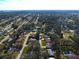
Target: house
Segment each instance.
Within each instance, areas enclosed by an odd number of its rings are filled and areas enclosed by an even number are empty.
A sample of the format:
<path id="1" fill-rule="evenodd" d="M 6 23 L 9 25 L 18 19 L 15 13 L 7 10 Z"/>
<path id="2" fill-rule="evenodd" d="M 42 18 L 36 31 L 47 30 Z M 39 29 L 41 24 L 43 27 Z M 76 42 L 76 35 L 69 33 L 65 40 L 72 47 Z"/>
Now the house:
<path id="1" fill-rule="evenodd" d="M 51 50 L 53 49 L 47 49 L 48 51 L 49 57 L 54 57 L 54 51 Z"/>
<path id="2" fill-rule="evenodd" d="M 69 39 L 71 35 L 72 38 L 74 35 L 74 31 L 72 30 L 65 30 L 67 31 L 62 31 L 63 35 L 64 40 L 65 39 Z"/>
<path id="3" fill-rule="evenodd" d="M 70 56 L 67 58 L 72 59 L 79 59 L 79 55 L 77 56 Z"/>

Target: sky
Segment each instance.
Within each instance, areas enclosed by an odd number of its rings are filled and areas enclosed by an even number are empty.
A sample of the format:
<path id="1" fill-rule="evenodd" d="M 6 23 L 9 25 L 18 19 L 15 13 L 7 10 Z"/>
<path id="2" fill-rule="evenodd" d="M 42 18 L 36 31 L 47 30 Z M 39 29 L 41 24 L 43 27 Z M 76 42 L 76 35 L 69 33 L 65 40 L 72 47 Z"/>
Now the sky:
<path id="1" fill-rule="evenodd" d="M 77 0 L 0 0 L 0 10 L 79 10 L 79 1 Z"/>

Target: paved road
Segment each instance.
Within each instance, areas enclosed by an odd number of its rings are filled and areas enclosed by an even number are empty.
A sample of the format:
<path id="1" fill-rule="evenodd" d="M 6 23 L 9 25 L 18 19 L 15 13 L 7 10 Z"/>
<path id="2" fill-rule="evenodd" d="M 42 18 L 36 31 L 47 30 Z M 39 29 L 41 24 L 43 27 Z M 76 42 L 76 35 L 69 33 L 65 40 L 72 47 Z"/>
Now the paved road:
<path id="1" fill-rule="evenodd" d="M 1 44 L 5 41 L 9 39 L 9 35 L 7 35 L 0 43 Z"/>
<path id="2" fill-rule="evenodd" d="M 6 30 L 9 30 L 11 27 L 12 23 L 8 25 L 4 28 L 4 32 Z"/>
<path id="3" fill-rule="evenodd" d="M 37 24 L 39 19 L 39 13 L 34 23 L 35 24 Z"/>
<path id="4" fill-rule="evenodd" d="M 28 35 L 27 33 L 25 40 L 23 44 L 23 46 L 21 50 L 16 59 L 20 59 L 23 51 L 26 46 L 27 41 L 29 36 L 30 36 L 30 32 Z"/>
<path id="5" fill-rule="evenodd" d="M 10 20 L 8 20 L 1 22 L 0 25 L 1 25 L 9 21 Z"/>
<path id="6" fill-rule="evenodd" d="M 16 30 L 16 31 L 21 28 L 24 24 L 28 24 L 30 20 L 29 21 L 25 21 L 20 25 L 18 27 Z"/>
<path id="7" fill-rule="evenodd" d="M 10 38 L 9 34 L 6 36 L 5 37 L 5 38 L 0 41 L 0 45 L 1 44 Z M 7 31 L 9 32 L 11 33 L 10 34 L 14 32 L 10 32 L 12 30 L 14 29 L 12 28 L 9 30 Z"/>

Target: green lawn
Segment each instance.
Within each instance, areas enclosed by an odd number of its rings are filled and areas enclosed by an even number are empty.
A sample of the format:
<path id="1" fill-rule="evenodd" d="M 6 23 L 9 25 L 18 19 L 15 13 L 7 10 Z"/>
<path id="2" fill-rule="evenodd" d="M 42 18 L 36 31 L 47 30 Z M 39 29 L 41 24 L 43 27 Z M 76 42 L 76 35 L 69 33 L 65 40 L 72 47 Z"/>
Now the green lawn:
<path id="1" fill-rule="evenodd" d="M 45 40 L 41 40 L 42 44 L 42 46 L 46 46 L 46 41 Z"/>
<path id="2" fill-rule="evenodd" d="M 25 47 L 23 51 L 23 54 L 26 54 L 27 53 L 29 48 L 27 47 Z"/>

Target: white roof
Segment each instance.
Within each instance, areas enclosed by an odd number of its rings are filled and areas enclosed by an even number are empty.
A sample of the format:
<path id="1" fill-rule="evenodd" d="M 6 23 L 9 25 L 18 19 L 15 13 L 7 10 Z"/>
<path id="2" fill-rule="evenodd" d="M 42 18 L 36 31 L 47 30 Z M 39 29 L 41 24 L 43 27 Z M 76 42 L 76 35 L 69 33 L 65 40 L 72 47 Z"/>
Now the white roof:
<path id="1" fill-rule="evenodd" d="M 49 59 L 56 59 L 54 57 L 50 57 Z"/>

